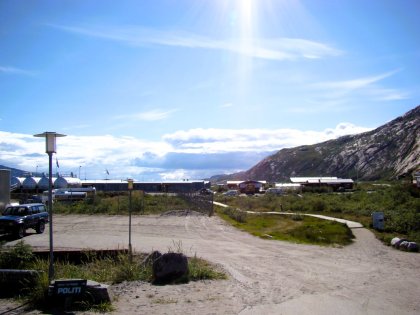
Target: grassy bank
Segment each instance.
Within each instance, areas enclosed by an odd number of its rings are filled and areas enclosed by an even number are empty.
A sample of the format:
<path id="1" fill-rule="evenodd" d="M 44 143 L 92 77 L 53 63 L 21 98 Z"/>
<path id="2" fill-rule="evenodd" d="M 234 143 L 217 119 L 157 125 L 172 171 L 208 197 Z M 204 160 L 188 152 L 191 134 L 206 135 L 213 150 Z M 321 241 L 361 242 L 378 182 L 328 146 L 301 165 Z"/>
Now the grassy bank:
<path id="1" fill-rule="evenodd" d="M 282 240 L 300 243 L 323 245 L 346 245 L 352 242 L 353 235 L 350 229 L 346 225 L 336 222 L 328 221 L 306 216 L 296 215 L 255 214 L 249 214 L 230 208 L 218 208 L 217 212 L 222 218 L 238 228 L 259 237 L 277 240 Z"/>
<path id="2" fill-rule="evenodd" d="M 264 195 L 257 197 L 241 197 L 229 198 L 221 196 L 217 197 L 217 201 L 226 203 L 233 207 L 245 210 L 264 212 L 271 211 L 282 211 L 298 213 L 310 213 L 321 214 L 356 221 L 361 223 L 366 227 L 370 228 L 372 220 L 371 215 L 373 211 L 383 211 L 385 215 L 385 230 L 382 232 L 376 232 L 379 238 L 386 240 L 398 235 L 420 243 L 420 190 L 408 184 L 394 182 L 386 185 L 378 185 L 378 183 L 359 184 L 355 191 L 347 193 L 327 193 L 305 192 L 299 194 L 295 193 L 280 196 L 270 195 Z"/>

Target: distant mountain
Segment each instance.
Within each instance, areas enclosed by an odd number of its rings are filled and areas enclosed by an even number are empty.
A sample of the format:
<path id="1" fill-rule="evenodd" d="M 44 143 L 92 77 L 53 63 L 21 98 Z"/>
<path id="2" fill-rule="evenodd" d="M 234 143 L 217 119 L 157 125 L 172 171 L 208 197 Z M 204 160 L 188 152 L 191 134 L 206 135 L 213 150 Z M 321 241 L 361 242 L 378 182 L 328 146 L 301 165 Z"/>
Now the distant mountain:
<path id="1" fill-rule="evenodd" d="M 0 169 L 9 169 L 11 172 L 11 177 L 15 176 L 16 177 L 25 177 L 28 173 L 29 172 L 18 169 L 12 168 L 6 166 L 0 165 Z"/>
<path id="2" fill-rule="evenodd" d="M 301 146 L 294 148 L 283 149 L 276 153 L 264 159 L 247 171 L 228 175 L 221 175 L 213 176 L 210 180 L 214 182 L 225 180 L 265 180 L 273 182 L 287 181 L 290 177 L 307 176 L 333 176 L 365 180 L 392 179 L 407 175 L 420 167 L 420 105 L 411 111 L 372 131 L 350 136 L 345 136 L 317 144 Z"/>

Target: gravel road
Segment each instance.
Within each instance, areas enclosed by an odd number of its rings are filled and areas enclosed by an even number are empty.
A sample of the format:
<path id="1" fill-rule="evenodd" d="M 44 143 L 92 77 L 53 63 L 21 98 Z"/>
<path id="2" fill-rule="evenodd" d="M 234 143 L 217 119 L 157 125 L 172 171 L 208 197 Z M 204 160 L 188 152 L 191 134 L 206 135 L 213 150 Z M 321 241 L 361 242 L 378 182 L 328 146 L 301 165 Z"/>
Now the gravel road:
<path id="1" fill-rule="evenodd" d="M 233 228 L 217 217 L 195 216 L 134 216 L 132 220 L 132 244 L 135 251 L 148 252 L 155 250 L 163 251 L 181 246 L 187 255 L 196 255 L 221 265 L 229 275 L 229 280 L 196 282 L 182 285 L 166 286 L 153 286 L 142 282 L 124 283 L 111 287 L 117 298 L 114 304 L 116 308 L 115 314 L 305 314 L 420 314 L 420 255 L 395 250 L 380 243 L 370 231 L 362 228 L 352 229 L 356 239 L 352 245 L 341 247 L 323 247 L 260 239 Z M 128 248 L 128 218 L 123 216 L 109 216 L 55 215 L 54 220 L 54 244 L 56 248 L 69 249 L 99 249 Z M 25 237 L 25 242 L 36 248 L 48 248 L 48 227 L 43 235 L 34 234 Z"/>

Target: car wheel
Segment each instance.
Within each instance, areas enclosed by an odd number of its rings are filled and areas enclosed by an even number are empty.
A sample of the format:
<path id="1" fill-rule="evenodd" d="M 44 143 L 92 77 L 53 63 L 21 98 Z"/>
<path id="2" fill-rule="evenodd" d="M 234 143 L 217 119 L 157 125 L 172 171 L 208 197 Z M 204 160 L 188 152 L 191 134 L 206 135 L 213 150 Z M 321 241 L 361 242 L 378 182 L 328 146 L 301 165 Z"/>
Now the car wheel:
<path id="1" fill-rule="evenodd" d="M 42 234 L 44 232 L 45 228 L 45 224 L 42 220 L 41 222 L 39 222 L 36 228 L 36 232 L 39 234 Z"/>
<path id="2" fill-rule="evenodd" d="M 19 225 L 21 226 L 18 226 L 16 233 L 17 238 L 19 238 L 19 239 L 24 237 L 26 232 L 26 230 L 24 226 L 23 225 Z"/>

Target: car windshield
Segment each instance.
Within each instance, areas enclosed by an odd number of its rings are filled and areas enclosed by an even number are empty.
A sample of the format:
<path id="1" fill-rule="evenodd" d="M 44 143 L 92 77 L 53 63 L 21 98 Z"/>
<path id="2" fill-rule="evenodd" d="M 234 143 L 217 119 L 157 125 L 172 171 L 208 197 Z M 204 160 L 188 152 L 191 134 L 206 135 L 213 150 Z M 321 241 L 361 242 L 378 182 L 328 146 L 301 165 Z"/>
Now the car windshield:
<path id="1" fill-rule="evenodd" d="M 26 207 L 21 207 L 17 206 L 15 207 L 10 207 L 6 208 L 3 214 L 4 215 L 10 215 L 23 216 L 28 214 L 28 211 Z"/>

